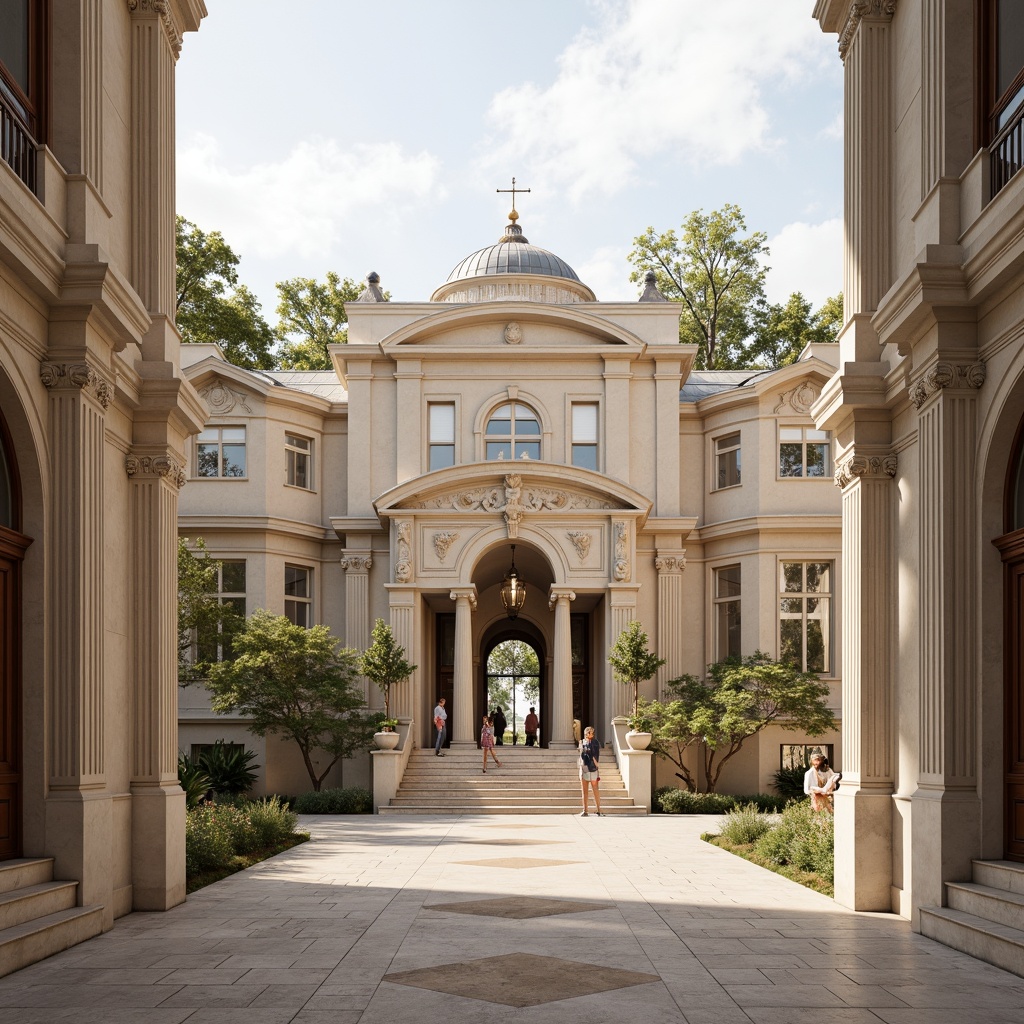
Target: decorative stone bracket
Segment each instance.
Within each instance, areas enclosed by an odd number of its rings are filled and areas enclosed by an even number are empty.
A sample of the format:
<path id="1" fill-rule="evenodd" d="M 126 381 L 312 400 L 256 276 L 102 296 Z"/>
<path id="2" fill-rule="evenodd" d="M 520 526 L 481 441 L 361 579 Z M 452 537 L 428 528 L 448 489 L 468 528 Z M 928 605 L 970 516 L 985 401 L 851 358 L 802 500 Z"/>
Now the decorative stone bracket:
<path id="1" fill-rule="evenodd" d="M 63 363 L 45 362 L 40 364 L 40 378 L 45 387 L 50 390 L 63 389 L 76 389 L 91 392 L 104 409 L 108 408 L 113 396 L 112 386 L 95 370 L 86 363 Z"/>

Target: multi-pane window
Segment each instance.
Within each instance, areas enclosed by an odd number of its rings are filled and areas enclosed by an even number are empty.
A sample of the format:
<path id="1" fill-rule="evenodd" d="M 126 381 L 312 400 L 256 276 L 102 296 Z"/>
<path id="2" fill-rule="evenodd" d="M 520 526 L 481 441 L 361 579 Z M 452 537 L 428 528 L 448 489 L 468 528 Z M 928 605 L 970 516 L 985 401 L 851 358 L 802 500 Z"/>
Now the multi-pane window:
<path id="1" fill-rule="evenodd" d="M 214 625 L 197 637 L 197 659 L 206 662 L 228 660 L 231 656 L 231 640 L 234 630 L 241 626 L 246 616 L 246 562 L 242 560 L 222 560 L 218 564 L 215 596 L 218 603 L 231 608 L 236 617 L 230 627 L 222 623 Z"/>
<path id="2" fill-rule="evenodd" d="M 741 657 L 741 572 L 739 564 L 720 568 L 714 570 L 714 598 L 715 641 L 716 661 Z"/>
<path id="3" fill-rule="evenodd" d="M 293 624 L 307 628 L 312 625 L 312 570 L 302 567 L 285 565 L 285 605 L 284 614 Z"/>
<path id="4" fill-rule="evenodd" d="M 785 477 L 824 478 L 831 477 L 832 473 L 830 449 L 831 432 L 805 427 L 781 427 L 779 433 L 779 476 Z"/>
<path id="5" fill-rule="evenodd" d="M 740 432 L 736 432 L 715 439 L 715 488 L 719 489 L 739 485 L 741 481 L 741 463 Z"/>
<path id="6" fill-rule="evenodd" d="M 833 566 L 831 562 L 787 562 L 780 562 L 780 621 L 779 626 L 780 660 L 786 661 L 807 672 L 826 673 L 832 671 L 831 634 L 831 611 Z"/>
<path id="7" fill-rule="evenodd" d="M 976 36 L 980 61 L 979 143 L 989 146 L 991 154 L 991 191 L 994 196 L 1022 166 L 1022 142 L 1024 138 L 1024 5 L 1018 0 L 980 0 L 977 6 L 979 22 Z"/>
<path id="8" fill-rule="evenodd" d="M 0 137 L 0 156 L 29 188 L 35 190 L 37 142 L 45 141 L 45 115 L 49 71 L 47 21 L 49 5 L 41 0 L 0 0 Z"/>
<path id="9" fill-rule="evenodd" d="M 455 404 L 448 402 L 442 403 L 431 403 L 428 408 L 429 454 L 429 470 L 435 470 L 455 465 Z"/>
<path id="10" fill-rule="evenodd" d="M 485 459 L 490 460 L 520 458 L 541 459 L 541 426 L 536 413 L 524 404 L 514 402 L 501 405 L 491 415 L 486 426 Z"/>
<path id="11" fill-rule="evenodd" d="M 572 408 L 572 465 L 582 468 L 598 471 L 598 404 L 589 403 L 573 403 Z"/>
<path id="12" fill-rule="evenodd" d="M 290 433 L 286 433 L 285 438 L 286 462 L 286 477 L 288 485 L 308 489 L 313 488 L 312 440 Z"/>
<path id="13" fill-rule="evenodd" d="M 825 756 L 834 769 L 833 758 L 833 744 L 780 744 L 780 768 L 784 770 L 789 769 L 807 769 L 810 765 L 810 758 L 815 755 Z"/>
<path id="14" fill-rule="evenodd" d="M 242 478 L 246 476 L 246 431 L 244 426 L 228 427 L 208 427 L 198 435 L 196 446 L 196 476 L 201 477 Z"/>

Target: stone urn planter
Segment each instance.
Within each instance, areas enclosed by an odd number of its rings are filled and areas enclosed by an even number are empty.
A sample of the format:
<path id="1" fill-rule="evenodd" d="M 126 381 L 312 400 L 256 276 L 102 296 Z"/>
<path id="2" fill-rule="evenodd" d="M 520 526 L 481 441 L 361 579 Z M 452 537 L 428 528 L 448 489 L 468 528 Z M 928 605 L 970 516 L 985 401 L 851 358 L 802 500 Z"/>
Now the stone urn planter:
<path id="1" fill-rule="evenodd" d="M 635 731 L 631 730 L 626 733 L 626 740 L 630 748 L 634 750 L 646 750 L 651 742 L 652 736 L 651 732 Z"/>
<path id="2" fill-rule="evenodd" d="M 385 750 L 394 750 L 398 747 L 399 741 L 399 733 L 395 731 L 382 731 L 374 734 L 373 738 L 374 742 L 378 749 Z"/>

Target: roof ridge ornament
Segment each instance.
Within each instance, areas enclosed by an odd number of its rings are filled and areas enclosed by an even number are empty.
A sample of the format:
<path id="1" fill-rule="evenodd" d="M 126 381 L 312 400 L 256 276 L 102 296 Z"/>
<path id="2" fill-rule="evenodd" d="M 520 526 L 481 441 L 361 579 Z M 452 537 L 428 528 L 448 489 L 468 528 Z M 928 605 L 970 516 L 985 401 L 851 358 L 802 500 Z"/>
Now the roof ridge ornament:
<path id="1" fill-rule="evenodd" d="M 657 284 L 657 275 L 653 269 L 649 269 L 644 275 L 645 287 L 638 301 L 641 302 L 667 302 L 671 301 L 659 291 Z"/>
<path id="2" fill-rule="evenodd" d="M 387 297 L 379 286 L 380 280 L 380 276 L 375 271 L 371 271 L 366 278 L 367 285 L 355 301 L 360 302 L 388 302 Z"/>

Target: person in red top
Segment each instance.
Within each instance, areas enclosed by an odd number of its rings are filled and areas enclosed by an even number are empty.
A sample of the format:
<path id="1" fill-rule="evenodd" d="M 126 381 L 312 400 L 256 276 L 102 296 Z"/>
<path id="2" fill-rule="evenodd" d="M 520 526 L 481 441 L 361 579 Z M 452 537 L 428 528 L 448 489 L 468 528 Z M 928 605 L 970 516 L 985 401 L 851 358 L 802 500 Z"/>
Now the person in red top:
<path id="1" fill-rule="evenodd" d="M 535 712 L 535 708 L 531 706 L 524 722 L 524 729 L 526 736 L 526 746 L 534 746 L 537 742 L 537 735 L 539 727 L 539 722 L 538 717 Z"/>

